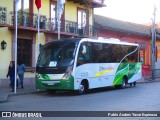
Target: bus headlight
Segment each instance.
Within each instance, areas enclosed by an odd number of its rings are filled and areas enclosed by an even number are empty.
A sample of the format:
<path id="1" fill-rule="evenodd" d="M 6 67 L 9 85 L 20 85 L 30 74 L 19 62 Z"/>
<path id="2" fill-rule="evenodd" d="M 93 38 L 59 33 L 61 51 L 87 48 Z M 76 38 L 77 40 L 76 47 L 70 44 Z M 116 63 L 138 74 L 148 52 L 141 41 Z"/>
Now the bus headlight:
<path id="1" fill-rule="evenodd" d="M 73 70 L 69 70 L 63 75 L 62 79 L 65 80 L 71 75 L 72 71 Z"/>

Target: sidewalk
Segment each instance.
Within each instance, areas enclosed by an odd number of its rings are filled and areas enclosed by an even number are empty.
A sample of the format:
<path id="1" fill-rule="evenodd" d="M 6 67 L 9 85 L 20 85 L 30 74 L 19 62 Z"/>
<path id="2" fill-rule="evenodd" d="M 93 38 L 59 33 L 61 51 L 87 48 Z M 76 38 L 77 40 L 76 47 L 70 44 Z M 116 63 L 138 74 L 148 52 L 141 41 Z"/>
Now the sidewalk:
<path id="1" fill-rule="evenodd" d="M 2 82 L 1 81 L 0 88 L 0 103 L 5 102 L 7 101 L 8 97 L 16 95 L 29 94 L 35 93 L 38 92 L 35 87 L 34 79 L 32 78 L 27 79 L 29 78 L 25 79 L 24 80 L 24 87 L 22 90 L 19 85 L 19 89 L 18 87 L 15 94 L 15 92 L 11 92 L 12 89 L 9 87 L 9 82 L 5 83 L 5 84 Z"/>
<path id="2" fill-rule="evenodd" d="M 36 90 L 34 82 L 33 81 L 35 80 L 31 80 L 31 78 L 29 83 L 31 84 L 27 84 L 25 85 L 24 83 L 24 88 L 23 89 L 19 88 L 17 88 L 16 94 L 13 92 L 11 92 L 11 89 L 8 84 L 6 87 L 6 85 L 4 86 L 0 86 L 0 103 L 5 102 L 7 102 L 8 97 L 16 95 L 30 94 L 37 93 L 39 92 Z M 149 80 L 145 81 L 143 77 L 141 79 L 136 82 L 139 83 L 143 83 L 156 82 L 160 81 L 160 78 L 153 80 Z M 29 81 L 28 79 L 27 81 Z"/>
<path id="3" fill-rule="evenodd" d="M 36 86 L 30 86 L 32 87 L 28 86 L 24 86 L 24 88 L 23 89 L 19 88 L 18 87 L 15 94 L 15 92 L 11 92 L 11 88 L 8 86 L 3 86 L 5 87 L 1 87 L 0 90 L 0 104 L 2 102 L 6 102 L 8 98 L 8 97 L 16 95 L 30 94 L 38 92 L 35 87 Z"/>

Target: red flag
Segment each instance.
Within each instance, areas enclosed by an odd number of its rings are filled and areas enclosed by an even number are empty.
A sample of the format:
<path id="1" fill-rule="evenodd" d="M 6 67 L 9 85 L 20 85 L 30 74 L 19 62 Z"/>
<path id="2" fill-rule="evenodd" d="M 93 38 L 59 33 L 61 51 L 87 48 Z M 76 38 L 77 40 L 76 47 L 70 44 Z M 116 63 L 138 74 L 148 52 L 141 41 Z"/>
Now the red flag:
<path id="1" fill-rule="evenodd" d="M 41 0 L 35 0 L 35 3 L 37 7 L 37 9 L 41 8 Z"/>

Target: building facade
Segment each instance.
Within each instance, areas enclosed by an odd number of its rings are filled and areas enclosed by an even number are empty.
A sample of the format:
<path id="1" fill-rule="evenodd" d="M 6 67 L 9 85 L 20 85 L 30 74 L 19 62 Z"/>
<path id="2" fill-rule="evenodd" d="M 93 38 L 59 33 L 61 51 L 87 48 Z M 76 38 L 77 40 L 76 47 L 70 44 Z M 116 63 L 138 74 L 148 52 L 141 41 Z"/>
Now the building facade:
<path id="1" fill-rule="evenodd" d="M 151 64 L 151 45 L 152 37 L 151 32 L 152 26 L 146 26 L 144 25 L 127 22 L 122 21 L 109 18 L 98 15 L 94 15 L 95 27 L 95 32 L 96 36 L 112 38 L 116 38 L 127 42 L 136 43 L 140 45 L 140 59 L 143 65 L 146 66 L 150 66 Z M 156 46 L 156 69 L 160 69 L 160 37 L 159 32 L 160 34 L 160 29 L 158 28 L 155 30 L 157 31 Z"/>
<path id="2" fill-rule="evenodd" d="M 37 27 L 38 15 L 38 11 L 35 4 L 35 0 L 18 0 L 18 11 L 17 13 L 18 17 L 17 19 L 18 23 L 17 50 L 17 62 L 23 61 L 25 63 L 27 72 L 25 74 L 25 78 L 34 77 L 35 66 L 39 51 L 37 50 L 38 46 L 42 45 L 48 41 L 57 40 L 58 35 L 57 34 L 57 0 L 41 0 L 42 7 L 38 10 L 40 10 L 40 42 L 38 45 Z M 60 32 L 61 38 L 76 37 L 86 37 L 93 36 L 93 9 L 99 7 L 104 7 L 104 0 L 65 0 L 64 9 L 61 19 L 61 27 Z M 7 45 L 6 49 L 0 49 L 0 54 L 1 58 L 0 60 L 1 64 L 0 71 L 0 80 L 5 80 L 8 69 L 8 66 L 10 61 L 15 59 L 15 44 L 16 46 L 15 39 L 15 4 L 14 0 L 1 0 L 0 3 L 0 42 L 4 41 Z"/>

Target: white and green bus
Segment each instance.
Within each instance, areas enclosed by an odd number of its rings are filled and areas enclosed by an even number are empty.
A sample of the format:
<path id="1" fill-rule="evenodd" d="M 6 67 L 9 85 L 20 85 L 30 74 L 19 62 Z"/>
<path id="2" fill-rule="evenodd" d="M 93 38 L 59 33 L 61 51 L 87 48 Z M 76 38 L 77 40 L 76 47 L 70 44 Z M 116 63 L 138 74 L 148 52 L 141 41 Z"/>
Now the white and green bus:
<path id="1" fill-rule="evenodd" d="M 36 78 L 35 76 L 36 89 L 43 89 L 57 91 L 62 91 L 67 90 L 78 91 L 79 94 L 83 94 L 90 89 L 110 86 L 114 86 L 118 88 L 125 88 L 126 84 L 135 85 L 136 81 L 141 78 L 141 64 L 139 60 L 139 45 L 132 43 L 122 42 L 118 40 L 105 38 L 72 38 L 66 39 L 53 41 L 46 43 L 42 48 L 37 62 L 36 69 Z"/>

